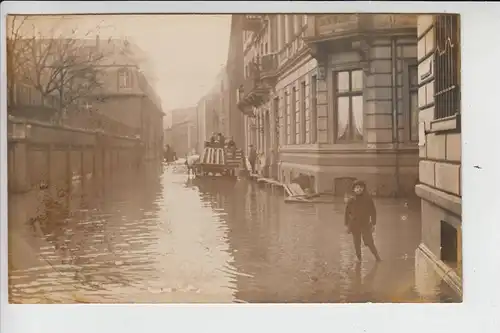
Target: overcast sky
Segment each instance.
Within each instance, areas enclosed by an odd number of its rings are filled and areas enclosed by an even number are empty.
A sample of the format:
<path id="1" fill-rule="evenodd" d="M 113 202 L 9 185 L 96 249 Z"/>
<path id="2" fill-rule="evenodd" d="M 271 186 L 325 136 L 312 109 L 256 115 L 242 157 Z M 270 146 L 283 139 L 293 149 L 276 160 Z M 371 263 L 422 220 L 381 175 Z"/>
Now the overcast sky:
<path id="1" fill-rule="evenodd" d="M 35 25 L 38 31 L 48 31 L 49 27 L 57 25 L 58 29 L 70 29 L 77 28 L 82 33 L 92 30 L 99 26 L 99 33 L 102 38 L 122 38 L 126 37 L 133 41 L 146 53 L 149 64 L 149 69 L 153 71 L 157 79 L 155 87 L 162 101 L 164 112 L 170 109 L 193 106 L 215 83 L 215 78 L 227 60 L 231 15 L 80 15 L 78 16 L 69 16 L 61 22 L 61 18 L 39 17 L 31 18 L 29 26 Z"/>

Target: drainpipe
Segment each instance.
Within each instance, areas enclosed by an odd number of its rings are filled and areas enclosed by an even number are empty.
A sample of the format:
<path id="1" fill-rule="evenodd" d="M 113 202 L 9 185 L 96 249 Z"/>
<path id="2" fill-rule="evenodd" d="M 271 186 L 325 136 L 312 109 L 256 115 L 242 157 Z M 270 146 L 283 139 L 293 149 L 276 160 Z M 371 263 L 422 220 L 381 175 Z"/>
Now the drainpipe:
<path id="1" fill-rule="evenodd" d="M 391 42 L 392 79 L 392 108 L 393 112 L 392 116 L 393 134 L 393 140 L 395 152 L 396 153 L 395 160 L 395 177 L 396 189 L 395 196 L 398 197 L 400 190 L 400 177 L 399 154 L 399 128 L 398 119 L 397 96 L 397 54 L 396 39 L 392 37 Z"/>

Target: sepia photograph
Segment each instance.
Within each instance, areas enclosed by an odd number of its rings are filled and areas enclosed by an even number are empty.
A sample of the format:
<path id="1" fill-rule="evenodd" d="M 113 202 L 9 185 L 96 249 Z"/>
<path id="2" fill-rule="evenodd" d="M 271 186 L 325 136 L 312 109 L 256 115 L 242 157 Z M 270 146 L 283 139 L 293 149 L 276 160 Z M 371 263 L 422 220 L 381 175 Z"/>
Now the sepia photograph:
<path id="1" fill-rule="evenodd" d="M 6 103 L 7 153 L 8 219 L 8 300 L 10 304 L 185 303 L 462 303 L 462 246 L 461 15 L 441 13 L 266 13 L 202 14 L 120 14 L 8 15 L 6 19 Z"/>

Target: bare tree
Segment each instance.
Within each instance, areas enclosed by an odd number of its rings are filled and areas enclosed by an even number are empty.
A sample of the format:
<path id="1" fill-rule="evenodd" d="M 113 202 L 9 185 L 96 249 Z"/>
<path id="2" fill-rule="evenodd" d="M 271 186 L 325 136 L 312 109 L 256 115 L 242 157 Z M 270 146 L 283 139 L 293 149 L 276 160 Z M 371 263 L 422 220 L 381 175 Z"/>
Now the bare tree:
<path id="1" fill-rule="evenodd" d="M 26 16 L 7 16 L 7 41 L 6 45 L 7 49 L 7 93 L 9 105 L 15 105 L 15 82 L 20 79 L 24 56 L 27 51 L 27 44 L 22 42 L 21 29 L 22 29 L 27 18 Z"/>
<path id="2" fill-rule="evenodd" d="M 78 104 L 88 98 L 102 86 L 100 76 L 103 70 L 101 63 L 105 58 L 117 50 L 112 47 L 102 47 L 98 41 L 97 33 L 99 26 L 80 35 L 78 29 L 73 29 L 68 32 L 56 32 L 58 27 L 53 27 L 48 34 L 36 31 L 36 26 L 32 25 L 32 34 L 20 34 L 19 31 L 11 36 L 11 53 L 17 60 L 11 62 L 12 82 L 12 87 L 18 82 L 33 87 L 39 94 L 44 105 L 51 105 L 54 111 L 54 115 L 57 121 L 61 120 L 64 114 L 78 109 Z M 24 18 L 23 22 L 24 26 L 28 22 Z"/>

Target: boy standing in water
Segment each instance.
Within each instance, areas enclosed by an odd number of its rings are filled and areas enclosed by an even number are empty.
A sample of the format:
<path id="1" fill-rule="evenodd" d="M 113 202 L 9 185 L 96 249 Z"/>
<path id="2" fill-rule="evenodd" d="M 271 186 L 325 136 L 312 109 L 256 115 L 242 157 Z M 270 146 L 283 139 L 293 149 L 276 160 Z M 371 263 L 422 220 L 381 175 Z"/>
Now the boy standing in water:
<path id="1" fill-rule="evenodd" d="M 352 234 L 356 255 L 359 261 L 362 262 L 361 241 L 362 239 L 364 243 L 371 251 L 377 261 L 381 261 L 381 260 L 375 245 L 373 235 L 376 223 L 376 209 L 373 200 L 368 192 L 366 188 L 366 183 L 358 180 L 353 183 L 353 188 L 354 196 L 348 200 L 345 212 L 345 225 L 348 229 L 348 232 Z"/>

